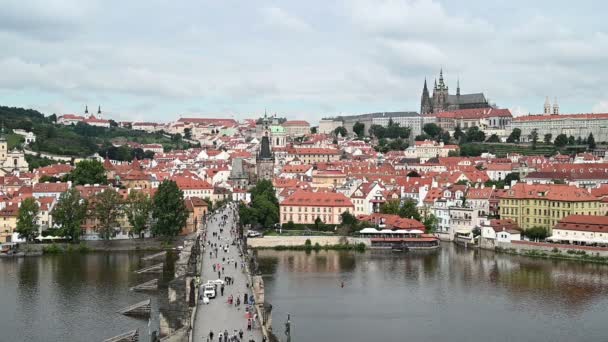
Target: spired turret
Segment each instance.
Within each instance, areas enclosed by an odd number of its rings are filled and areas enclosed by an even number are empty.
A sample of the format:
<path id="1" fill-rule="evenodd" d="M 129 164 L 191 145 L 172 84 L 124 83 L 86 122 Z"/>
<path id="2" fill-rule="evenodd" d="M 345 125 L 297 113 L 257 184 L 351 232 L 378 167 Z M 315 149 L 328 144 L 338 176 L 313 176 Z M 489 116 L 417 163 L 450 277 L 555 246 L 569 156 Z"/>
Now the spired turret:
<path id="1" fill-rule="evenodd" d="M 551 104 L 549 100 L 549 98 L 547 95 L 544 105 L 544 114 L 551 114 Z"/>

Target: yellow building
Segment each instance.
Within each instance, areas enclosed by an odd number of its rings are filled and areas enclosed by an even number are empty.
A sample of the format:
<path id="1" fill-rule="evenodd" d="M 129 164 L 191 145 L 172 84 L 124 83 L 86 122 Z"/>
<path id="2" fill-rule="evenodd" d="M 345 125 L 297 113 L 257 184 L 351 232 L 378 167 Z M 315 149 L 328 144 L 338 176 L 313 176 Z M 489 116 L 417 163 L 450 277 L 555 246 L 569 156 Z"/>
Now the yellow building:
<path id="1" fill-rule="evenodd" d="M 342 171 L 338 170 L 315 170 L 312 175 L 313 179 L 313 186 L 323 188 L 335 188 L 343 184 L 346 180 L 346 175 Z"/>
<path id="2" fill-rule="evenodd" d="M 340 193 L 324 192 L 312 192 L 301 190 L 297 191 L 280 203 L 280 223 L 284 224 L 291 221 L 297 224 L 313 224 L 318 217 L 326 224 L 339 224 L 341 221 L 341 214 L 346 211 L 354 212 L 354 206 L 349 198 Z"/>
<path id="3" fill-rule="evenodd" d="M 309 164 L 338 161 L 340 158 L 340 150 L 333 148 L 303 148 L 300 147 L 288 149 L 288 157 L 292 158 L 297 158 L 304 164 Z"/>
<path id="4" fill-rule="evenodd" d="M 11 240 L 13 232 L 16 228 L 18 211 L 19 210 L 18 205 L 14 204 L 10 204 L 5 208 L 0 211 L 0 243 L 12 242 Z"/>
<path id="5" fill-rule="evenodd" d="M 551 184 L 532 184 L 519 183 L 507 190 L 499 197 L 500 219 L 511 219 L 517 222 L 521 228 L 525 230 L 534 227 L 542 227 L 551 230 L 561 219 L 570 215 L 604 215 L 600 200 L 586 190 L 567 185 Z"/>

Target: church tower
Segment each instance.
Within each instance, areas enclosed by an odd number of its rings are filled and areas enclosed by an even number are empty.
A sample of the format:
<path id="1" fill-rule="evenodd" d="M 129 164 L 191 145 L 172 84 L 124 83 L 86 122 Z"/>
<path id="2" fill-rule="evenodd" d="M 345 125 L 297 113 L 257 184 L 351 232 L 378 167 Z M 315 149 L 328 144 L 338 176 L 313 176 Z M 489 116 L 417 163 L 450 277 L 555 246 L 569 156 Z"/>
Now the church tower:
<path id="1" fill-rule="evenodd" d="M 97 117 L 97 119 L 102 119 L 102 113 L 100 107 L 101 106 L 98 106 Z"/>
<path id="2" fill-rule="evenodd" d="M 425 79 L 421 98 L 421 105 L 420 114 L 422 115 L 432 113 L 432 106 L 429 94 L 429 90 L 428 92 L 426 77 Z"/>
<path id="3" fill-rule="evenodd" d="M 553 109 L 553 113 L 554 115 L 558 115 L 559 113 L 559 106 L 557 100 L 557 98 L 554 99 Z"/>
<path id="4" fill-rule="evenodd" d="M 549 100 L 549 98 L 547 95 L 544 105 L 544 114 L 549 115 L 547 114 L 551 114 L 551 104 Z"/>
<path id="5" fill-rule="evenodd" d="M 439 82 L 436 86 L 434 92 L 434 111 L 435 113 L 443 111 L 447 109 L 448 101 L 448 87 L 445 85 L 442 68 L 440 71 Z M 435 91 L 438 94 L 435 97 Z"/>
<path id="6" fill-rule="evenodd" d="M 258 154 L 256 159 L 257 179 L 260 180 L 264 179 L 267 180 L 272 180 L 274 173 L 274 162 L 275 160 L 273 154 L 270 149 L 270 143 L 269 138 L 266 133 L 262 138 L 260 146 L 260 150 Z"/>

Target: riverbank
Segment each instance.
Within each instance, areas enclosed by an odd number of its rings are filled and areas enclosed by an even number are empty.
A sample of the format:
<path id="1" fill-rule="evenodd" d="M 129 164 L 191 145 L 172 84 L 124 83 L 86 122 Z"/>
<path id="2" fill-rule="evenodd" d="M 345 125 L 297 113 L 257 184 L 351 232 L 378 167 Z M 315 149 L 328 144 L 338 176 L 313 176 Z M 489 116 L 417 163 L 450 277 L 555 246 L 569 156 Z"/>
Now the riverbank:
<path id="1" fill-rule="evenodd" d="M 479 246 L 482 249 L 492 250 L 498 253 L 503 253 L 513 255 L 525 256 L 535 258 L 569 260 L 595 263 L 608 264 L 608 248 L 547 243 L 527 241 L 513 241 L 509 243 L 505 242 L 484 241 L 482 240 Z"/>
<path id="2" fill-rule="evenodd" d="M 171 250 L 183 245 L 190 236 L 179 236 L 170 241 L 163 238 L 125 239 L 126 240 L 92 241 L 81 241 L 78 243 L 26 243 L 19 244 L 18 252 L 13 256 L 17 257 L 28 256 L 39 256 L 45 254 L 77 253 L 98 252 L 116 252 L 139 251 L 151 251 L 149 252 Z"/>
<path id="3" fill-rule="evenodd" d="M 319 245 L 322 248 L 334 246 L 346 246 L 363 244 L 367 249 L 371 244 L 371 239 L 364 238 L 341 236 L 266 236 L 262 238 L 251 238 L 247 239 L 247 244 L 249 248 L 258 249 L 272 249 L 281 248 L 285 249 L 296 248 L 303 248 L 309 240 L 311 246 Z"/>

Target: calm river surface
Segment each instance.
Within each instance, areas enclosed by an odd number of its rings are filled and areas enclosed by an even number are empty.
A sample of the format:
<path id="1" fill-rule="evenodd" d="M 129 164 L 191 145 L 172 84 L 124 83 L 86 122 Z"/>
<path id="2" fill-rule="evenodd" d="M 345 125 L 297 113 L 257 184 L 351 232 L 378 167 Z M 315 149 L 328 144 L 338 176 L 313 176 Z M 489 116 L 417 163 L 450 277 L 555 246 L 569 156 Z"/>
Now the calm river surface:
<path id="1" fill-rule="evenodd" d="M 320 341 L 608 341 L 608 266 L 575 262 L 543 260 L 497 254 L 485 251 L 467 250 L 445 244 L 438 252 L 400 254 L 388 252 L 370 251 L 365 253 L 325 251 L 318 252 L 276 251 L 266 250 L 257 252 L 265 276 L 266 297 L 274 307 L 272 315 L 275 333 L 283 339 L 286 314 L 290 312 L 292 320 L 292 342 Z"/>
<path id="2" fill-rule="evenodd" d="M 284 324 L 287 312 L 292 313 L 292 342 L 345 341 L 608 341 L 608 266 L 561 261 L 540 260 L 457 248 L 451 245 L 444 245 L 438 252 L 400 254 L 376 251 L 363 253 L 345 252 L 297 252 L 264 250 L 258 252 L 266 283 L 266 298 L 275 306 L 272 316 L 276 334 L 284 340 Z M 115 310 L 150 297 L 156 310 L 158 295 L 129 292 L 129 287 L 154 278 L 157 274 L 137 275 L 132 271 L 160 261 L 144 262 L 140 253 L 90 253 L 0 260 L 0 341 L 98 341 L 139 327 L 143 341 L 147 341 L 147 321 L 118 315 Z M 172 267 L 167 266 L 163 275 L 165 281 L 171 277 Z M 158 323 L 153 321 L 152 328 L 157 329 Z"/>
<path id="3" fill-rule="evenodd" d="M 120 309 L 151 297 L 153 310 L 158 310 L 156 293 L 148 294 L 129 291 L 129 287 L 154 278 L 170 279 L 173 272 L 170 261 L 162 274 L 134 274 L 136 270 L 162 261 L 141 261 L 142 253 L 109 253 L 71 254 L 37 257 L 0 259 L 0 341 L 100 341 L 139 327 L 141 341 L 148 341 L 148 321 L 124 316 L 115 312 Z M 158 322 L 152 322 L 151 327 L 158 331 Z"/>

